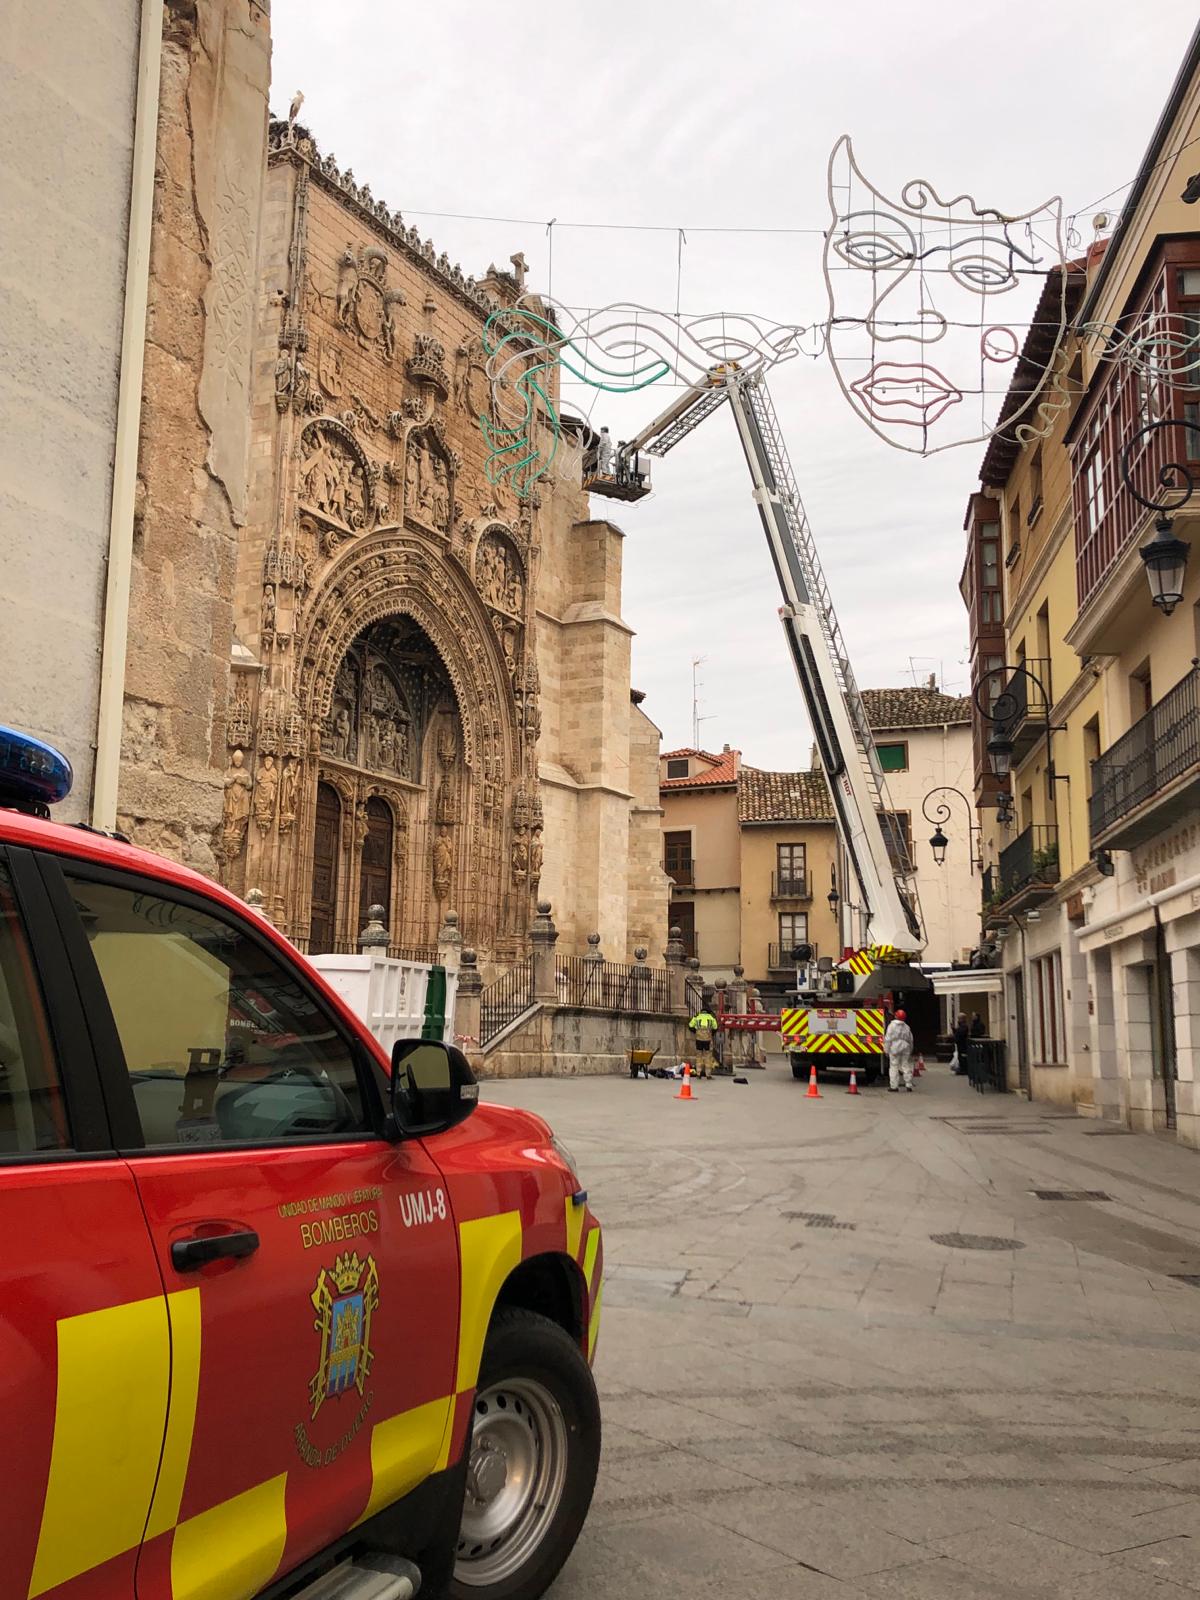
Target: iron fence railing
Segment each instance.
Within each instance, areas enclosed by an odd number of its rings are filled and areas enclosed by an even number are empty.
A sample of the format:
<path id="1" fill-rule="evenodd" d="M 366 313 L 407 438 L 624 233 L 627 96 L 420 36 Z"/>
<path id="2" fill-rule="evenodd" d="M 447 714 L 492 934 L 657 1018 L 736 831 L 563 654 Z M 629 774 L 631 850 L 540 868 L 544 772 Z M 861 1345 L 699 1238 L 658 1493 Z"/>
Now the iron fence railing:
<path id="1" fill-rule="evenodd" d="M 480 998 L 480 1043 L 485 1045 L 533 1004 L 533 965 L 531 956 L 509 969 L 482 990 Z"/>
<path id="2" fill-rule="evenodd" d="M 705 1008 L 706 997 L 705 992 L 707 987 L 702 976 L 690 975 L 685 979 L 685 1003 L 689 1018 Z"/>
<path id="3" fill-rule="evenodd" d="M 1058 831 L 1057 826 L 1047 824 L 1035 824 L 1025 829 L 1010 846 L 1001 852 L 999 859 L 1000 896 L 1006 900 L 1033 882 L 1055 884 L 1059 878 Z"/>
<path id="4" fill-rule="evenodd" d="M 772 882 L 771 893 L 773 898 L 783 898 L 805 900 L 811 899 L 811 890 L 807 873 L 772 873 Z"/>
<path id="5" fill-rule="evenodd" d="M 641 963 L 616 963 L 584 957 L 556 957 L 556 991 L 559 1004 L 577 1007 L 590 1007 L 621 1013 L 662 1013 L 668 1010 L 667 972 L 665 968 L 652 968 Z"/>
<path id="6" fill-rule="evenodd" d="M 967 1074 L 970 1085 L 981 1093 L 988 1089 L 998 1092 L 1007 1092 L 1006 1049 L 1004 1040 L 985 1038 L 970 1039 L 967 1049 Z"/>
<path id="7" fill-rule="evenodd" d="M 791 944 L 782 946 L 773 942 L 768 948 L 768 970 L 772 972 L 784 972 L 794 975 L 796 968 L 796 963 L 790 953 L 795 946 Z M 797 943 L 808 943 L 812 952 L 811 960 L 815 962 L 818 956 L 818 950 L 816 944 L 806 940 L 798 940 Z"/>
<path id="8" fill-rule="evenodd" d="M 1093 840 L 1120 819 L 1190 769 L 1200 765 L 1200 669 L 1194 668 L 1092 764 L 1092 792 L 1089 802 L 1090 829 Z"/>

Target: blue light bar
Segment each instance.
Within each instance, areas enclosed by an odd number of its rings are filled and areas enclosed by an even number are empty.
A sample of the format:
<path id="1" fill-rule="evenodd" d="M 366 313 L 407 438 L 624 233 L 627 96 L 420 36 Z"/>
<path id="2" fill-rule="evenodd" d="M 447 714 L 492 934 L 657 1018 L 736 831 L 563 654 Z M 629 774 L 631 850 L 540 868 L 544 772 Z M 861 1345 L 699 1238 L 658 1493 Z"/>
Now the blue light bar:
<path id="1" fill-rule="evenodd" d="M 15 806 L 20 809 L 40 810 L 64 799 L 70 793 L 74 772 L 67 758 L 51 746 L 25 733 L 0 724 L 0 805 Z"/>

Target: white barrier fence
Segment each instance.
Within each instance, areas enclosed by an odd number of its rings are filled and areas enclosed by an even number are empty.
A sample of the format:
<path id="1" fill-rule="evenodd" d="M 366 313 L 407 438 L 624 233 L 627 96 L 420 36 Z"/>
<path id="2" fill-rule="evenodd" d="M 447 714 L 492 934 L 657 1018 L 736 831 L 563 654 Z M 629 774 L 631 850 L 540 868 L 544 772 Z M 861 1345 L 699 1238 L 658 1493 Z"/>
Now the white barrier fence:
<path id="1" fill-rule="evenodd" d="M 396 1040 L 420 1037 L 424 1023 L 430 973 L 429 965 L 399 960 L 375 953 L 354 954 L 323 954 L 308 958 L 324 978 L 369 1029 L 389 1055 Z M 453 1043 L 458 973 L 447 969 L 444 1042 Z"/>

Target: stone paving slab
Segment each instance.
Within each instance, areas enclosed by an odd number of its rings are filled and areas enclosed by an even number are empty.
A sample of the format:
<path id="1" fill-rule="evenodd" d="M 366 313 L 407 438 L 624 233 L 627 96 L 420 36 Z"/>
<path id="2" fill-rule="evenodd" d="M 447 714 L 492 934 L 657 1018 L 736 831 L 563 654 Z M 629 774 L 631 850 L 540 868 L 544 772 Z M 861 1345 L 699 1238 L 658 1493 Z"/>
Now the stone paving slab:
<path id="1" fill-rule="evenodd" d="M 775 1064 L 745 1087 L 704 1083 L 693 1105 L 674 1103 L 669 1086 L 610 1078 L 487 1084 L 484 1096 L 539 1110 L 575 1151 L 605 1234 L 609 1276 L 597 1370 L 607 1426 L 594 1510 L 551 1600 L 654 1600 L 735 1594 L 739 1600 L 1013 1600 L 1179 1600 L 1200 1586 L 1200 1292 L 1169 1277 L 1200 1257 L 1200 1167 L 1194 1154 L 1154 1137 L 1090 1140 L 1087 1123 L 1003 1096 L 982 1103 L 942 1069 L 929 1072 L 913 1096 L 845 1095 L 833 1084 L 816 1103 Z M 985 1235 L 1023 1247 L 984 1251 L 934 1243 L 934 1234 Z M 1111 1202 L 1041 1202 L 1036 1188 L 1105 1190 Z M 855 1226 L 810 1225 L 804 1213 Z"/>

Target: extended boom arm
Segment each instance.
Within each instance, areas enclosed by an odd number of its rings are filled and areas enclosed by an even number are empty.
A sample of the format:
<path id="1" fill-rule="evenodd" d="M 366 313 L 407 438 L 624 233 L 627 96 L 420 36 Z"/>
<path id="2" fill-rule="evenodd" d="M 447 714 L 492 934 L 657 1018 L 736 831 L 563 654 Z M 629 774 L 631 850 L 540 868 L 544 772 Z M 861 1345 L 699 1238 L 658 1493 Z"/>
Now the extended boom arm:
<path id="1" fill-rule="evenodd" d="M 871 941 L 911 956 L 919 954 L 925 943 L 906 845 L 891 808 L 865 708 L 856 685 L 764 376 L 723 366 L 712 371 L 707 383 L 690 389 L 622 449 L 625 456 L 644 448 L 649 455 L 664 455 L 725 401 L 730 404 L 751 475 L 753 490 L 784 601 L 780 614 L 827 778 L 842 842 L 863 898 Z"/>

